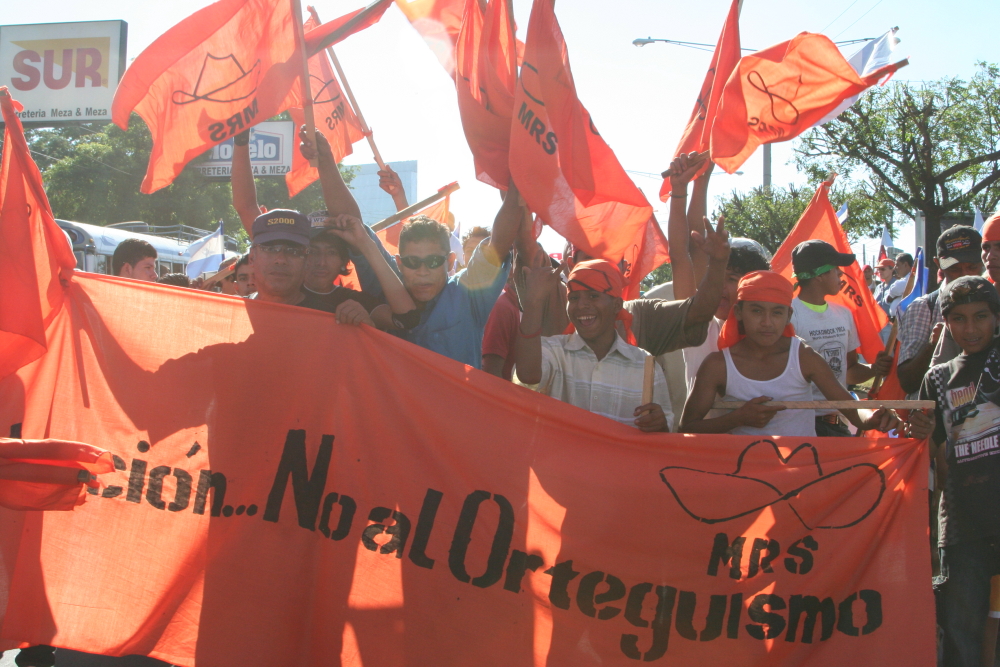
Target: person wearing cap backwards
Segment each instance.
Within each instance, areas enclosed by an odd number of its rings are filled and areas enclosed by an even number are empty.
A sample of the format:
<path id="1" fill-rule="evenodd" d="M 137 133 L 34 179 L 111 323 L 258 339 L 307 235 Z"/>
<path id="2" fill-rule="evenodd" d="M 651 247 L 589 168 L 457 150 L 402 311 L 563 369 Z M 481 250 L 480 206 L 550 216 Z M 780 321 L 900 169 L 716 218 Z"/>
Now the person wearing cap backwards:
<path id="1" fill-rule="evenodd" d="M 250 254 L 257 292 L 249 298 L 300 306 L 335 313 L 339 323 L 358 325 L 364 323 L 384 329 L 404 328 L 406 315 L 414 310 L 414 305 L 395 274 L 381 256 L 376 246 L 361 228 L 361 221 L 353 216 L 341 215 L 330 220 L 331 228 L 315 232 L 307 218 L 297 211 L 276 209 L 256 217 L 253 226 L 253 243 Z M 383 284 L 389 307 L 362 293 L 345 288 L 326 294 L 303 291 L 303 284 L 306 273 L 307 256 L 312 252 L 310 245 L 311 237 L 329 233 L 353 246 L 367 258 Z"/>
<path id="2" fill-rule="evenodd" d="M 925 374 L 937 355 L 937 362 L 948 361 L 958 353 L 958 347 L 952 345 L 935 355 L 944 327 L 939 298 L 941 291 L 949 283 L 963 276 L 980 276 L 985 270 L 982 255 L 982 236 L 973 227 L 956 225 L 943 232 L 938 238 L 936 264 L 943 274 L 944 279 L 940 288 L 913 301 L 899 318 L 898 332 L 900 341 L 897 372 L 900 385 L 908 394 L 908 398 L 915 398 Z"/>
<path id="3" fill-rule="evenodd" d="M 568 276 L 567 312 L 572 333 L 553 336 L 542 336 L 544 306 L 559 279 L 560 269 L 547 266 L 524 269 L 525 279 L 524 309 L 515 346 L 516 357 L 515 374 L 517 381 L 547 395 L 629 426 L 648 432 L 668 431 L 672 427 L 673 419 L 665 377 L 661 369 L 654 366 L 653 401 L 640 406 L 643 389 L 645 360 L 650 354 L 635 346 L 629 326 L 632 317 L 623 307 L 624 278 L 618 267 L 607 260 L 596 259 L 578 262 Z M 627 341 L 618 334 L 615 325 L 618 320 L 624 321 Z"/>
<path id="4" fill-rule="evenodd" d="M 828 400 L 851 400 L 850 395 L 834 374 L 826 360 L 797 337 L 791 322 L 793 307 L 793 288 L 790 282 L 779 274 L 769 271 L 757 271 L 746 274 L 739 282 L 737 297 L 719 335 L 718 345 L 720 350 L 709 355 L 699 368 L 694 388 L 685 404 L 679 431 L 691 433 L 726 433 L 752 435 L 816 436 L 816 423 L 812 410 L 791 410 L 765 405 L 769 401 L 808 401 L 813 399 L 813 385 Z M 843 415 L 859 429 L 887 431 L 900 423 L 893 412 L 880 409 L 862 419 L 857 410 L 842 410 Z M 706 418 L 714 402 L 719 397 L 726 401 L 745 401 L 743 407 L 717 417 Z M 916 419 L 916 437 L 926 437 L 930 432 L 929 419 L 922 415 Z"/>
<path id="5" fill-rule="evenodd" d="M 936 425 L 932 438 L 932 453 L 945 476 L 939 514 L 940 576 L 935 579 L 938 608 L 938 624 L 943 630 L 943 665 L 980 665 L 982 637 L 989 607 L 990 577 L 1000 573 L 1000 397 L 1000 340 L 996 334 L 1000 318 L 1000 297 L 991 282 L 979 276 L 962 276 L 949 281 L 939 292 L 938 301 L 947 329 L 961 350 L 954 359 L 931 367 L 922 381 L 919 398 L 936 401 Z"/>
<path id="6" fill-rule="evenodd" d="M 858 356 L 859 338 L 852 314 L 846 307 L 826 302 L 826 297 L 839 293 L 842 272 L 840 268 L 855 263 L 855 254 L 838 253 L 832 245 L 820 240 L 811 240 L 799 244 L 792 252 L 793 271 L 800 287 L 798 296 L 793 300 L 791 322 L 798 336 L 825 359 L 841 386 L 846 390 L 848 385 L 861 383 L 873 377 L 876 372 L 886 376 L 891 364 L 891 357 L 882 350 L 872 366 L 859 363 Z M 840 437 L 850 435 L 850 430 L 837 410 L 816 410 L 816 436 Z M 814 400 L 824 400 L 825 394 L 817 386 L 813 391 Z"/>

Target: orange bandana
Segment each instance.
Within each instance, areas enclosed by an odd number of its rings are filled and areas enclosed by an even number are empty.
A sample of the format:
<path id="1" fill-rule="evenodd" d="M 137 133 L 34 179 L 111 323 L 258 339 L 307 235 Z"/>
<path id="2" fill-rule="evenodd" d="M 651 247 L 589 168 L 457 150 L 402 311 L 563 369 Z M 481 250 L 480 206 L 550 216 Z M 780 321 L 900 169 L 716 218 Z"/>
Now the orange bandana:
<path id="1" fill-rule="evenodd" d="M 595 259 L 577 263 L 568 276 L 568 291 L 590 290 L 610 295 L 615 298 L 622 298 L 625 282 L 621 272 L 614 264 L 607 260 L 599 259 Z M 631 330 L 632 316 L 628 311 L 622 308 L 615 319 L 623 322 L 625 330 L 625 341 L 631 345 L 636 345 L 636 340 Z M 571 321 L 564 333 L 570 334 L 576 331 Z"/>
<path id="2" fill-rule="evenodd" d="M 981 230 L 982 240 L 985 242 L 993 242 L 1000 241 L 1000 211 L 999 211 L 986 220 Z"/>
<path id="3" fill-rule="evenodd" d="M 779 274 L 771 271 L 756 271 L 744 275 L 739 282 L 737 294 L 737 303 L 741 301 L 758 301 L 790 306 L 793 298 L 793 286 L 788 280 Z M 745 338 L 745 334 L 740 332 L 740 325 L 735 316 L 735 304 L 732 305 L 729 314 L 720 332 L 718 340 L 718 346 L 720 350 L 731 346 Z M 795 335 L 793 326 L 789 322 L 781 335 L 790 337 Z"/>

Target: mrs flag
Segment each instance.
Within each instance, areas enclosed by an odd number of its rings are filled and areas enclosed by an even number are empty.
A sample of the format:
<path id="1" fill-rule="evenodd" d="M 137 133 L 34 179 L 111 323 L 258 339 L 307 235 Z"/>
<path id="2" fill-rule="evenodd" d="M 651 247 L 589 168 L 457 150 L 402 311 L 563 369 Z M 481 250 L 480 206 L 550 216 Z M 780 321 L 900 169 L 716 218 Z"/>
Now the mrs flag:
<path id="1" fill-rule="evenodd" d="M 668 259 L 666 238 L 652 214 L 652 207 L 624 170 L 577 96 L 565 41 L 553 10 L 553 0 L 535 0 L 529 23 L 524 56 L 514 102 L 516 113 L 511 126 L 510 172 L 518 190 L 532 212 L 587 254 L 621 264 L 627 281 L 626 298 L 638 298 L 641 278 Z"/>
<path id="2" fill-rule="evenodd" d="M 885 76 L 908 64 L 905 60 L 881 67 L 862 77 L 850 65 L 833 42 L 827 36 L 803 32 L 788 41 L 743 57 L 725 85 L 719 110 L 711 134 L 711 158 L 728 173 L 734 173 L 759 145 L 790 140 L 814 125 L 840 106 L 842 102 L 876 84 Z"/>
<path id="3" fill-rule="evenodd" d="M 743 0 L 733 0 L 714 52 L 709 70 L 706 75 L 690 118 L 675 152 L 675 156 L 695 152 L 703 152 L 709 150 L 711 134 L 723 89 L 730 75 L 741 57 L 741 47 L 739 27 L 740 6 Z M 662 201 L 666 201 L 671 191 L 670 178 L 666 177 L 662 183 L 659 194 Z M 708 162 L 705 168 L 709 168 L 712 162 Z"/>
<path id="4" fill-rule="evenodd" d="M 154 142 L 141 192 L 149 194 L 169 185 L 188 162 L 211 147 L 288 108 L 300 95 L 292 86 L 300 81 L 303 56 L 295 40 L 295 21 L 289 0 L 220 0 L 196 12 L 168 30 L 139 55 L 125 73 L 114 96 L 112 120 L 126 130 L 133 110 L 147 123 Z"/>

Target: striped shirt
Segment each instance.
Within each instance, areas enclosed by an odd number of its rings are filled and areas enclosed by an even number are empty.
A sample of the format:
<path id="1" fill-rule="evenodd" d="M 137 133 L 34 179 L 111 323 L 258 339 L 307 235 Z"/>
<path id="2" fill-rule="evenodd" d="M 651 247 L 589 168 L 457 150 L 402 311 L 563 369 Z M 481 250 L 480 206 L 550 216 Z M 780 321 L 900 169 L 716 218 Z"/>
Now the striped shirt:
<path id="1" fill-rule="evenodd" d="M 645 358 L 650 355 L 644 350 L 628 344 L 617 334 L 612 349 L 600 361 L 578 333 L 542 338 L 542 374 L 540 384 L 532 387 L 537 391 L 626 425 L 634 427 L 635 409 L 641 405 Z M 665 413 L 669 427 L 673 429 L 674 419 L 665 377 L 660 366 L 654 366 L 654 388 L 652 402 L 659 404 Z"/>

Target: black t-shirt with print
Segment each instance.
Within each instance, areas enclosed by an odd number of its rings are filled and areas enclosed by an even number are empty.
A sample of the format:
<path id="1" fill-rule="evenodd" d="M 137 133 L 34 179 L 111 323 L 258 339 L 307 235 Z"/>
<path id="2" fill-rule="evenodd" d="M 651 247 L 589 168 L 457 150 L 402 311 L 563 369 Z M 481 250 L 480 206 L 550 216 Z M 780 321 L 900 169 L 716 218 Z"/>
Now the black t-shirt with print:
<path id="1" fill-rule="evenodd" d="M 935 400 L 937 422 L 933 439 L 946 445 L 947 475 L 939 513 L 941 546 L 950 545 L 977 536 L 987 537 L 1000 535 L 1000 405 L 1000 340 L 988 349 L 974 354 L 962 354 L 947 362 L 932 367 L 925 376 L 919 394 L 921 400 Z"/>

